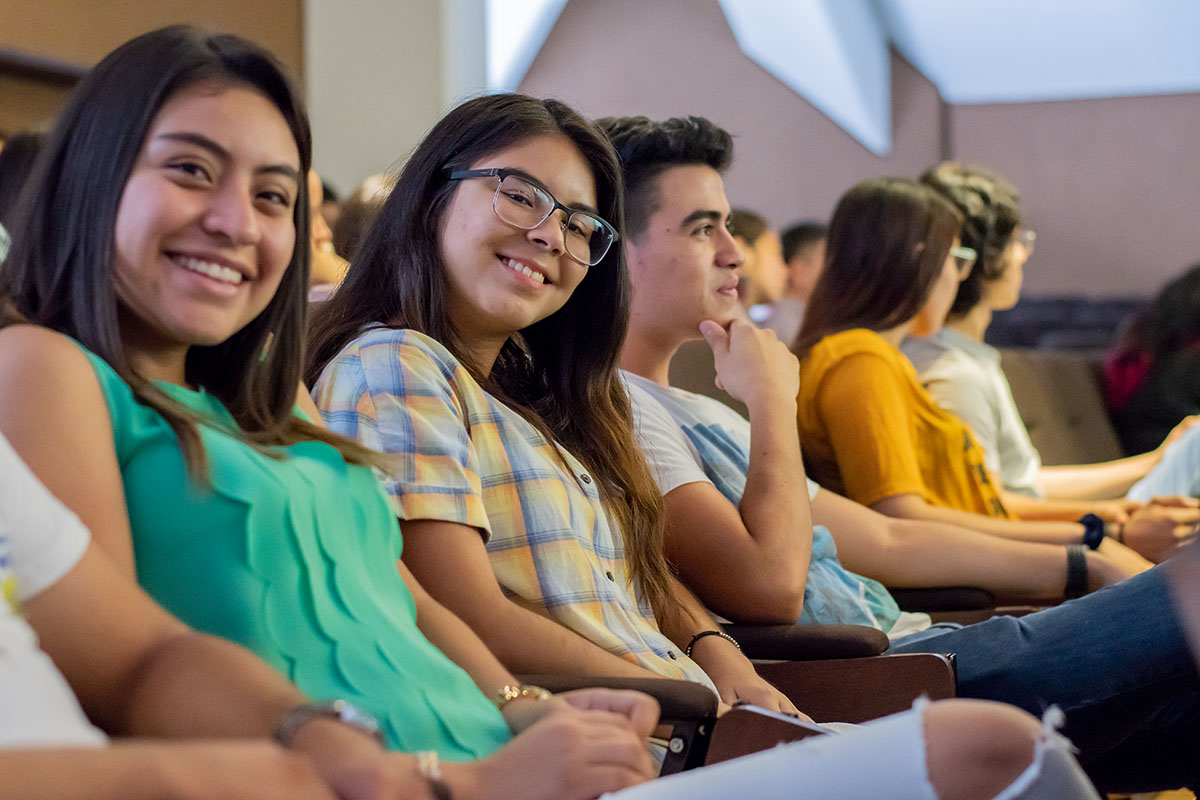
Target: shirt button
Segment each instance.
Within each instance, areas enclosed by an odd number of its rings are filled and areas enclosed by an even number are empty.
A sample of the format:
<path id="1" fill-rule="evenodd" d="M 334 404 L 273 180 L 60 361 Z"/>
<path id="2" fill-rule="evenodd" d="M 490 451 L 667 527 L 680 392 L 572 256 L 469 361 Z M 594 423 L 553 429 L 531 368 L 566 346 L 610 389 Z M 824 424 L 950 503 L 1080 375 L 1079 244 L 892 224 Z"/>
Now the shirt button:
<path id="1" fill-rule="evenodd" d="M 677 660 L 677 656 L 676 655 L 673 651 L 669 650 L 668 650 L 667 654 L 671 660 Z"/>
<path id="2" fill-rule="evenodd" d="M 612 581 L 616 581 L 614 575 L 611 571 L 607 571 L 605 574 L 608 580 Z"/>
<path id="3" fill-rule="evenodd" d="M 580 479 L 585 483 L 589 484 L 593 481 L 588 474 L 581 474 Z"/>

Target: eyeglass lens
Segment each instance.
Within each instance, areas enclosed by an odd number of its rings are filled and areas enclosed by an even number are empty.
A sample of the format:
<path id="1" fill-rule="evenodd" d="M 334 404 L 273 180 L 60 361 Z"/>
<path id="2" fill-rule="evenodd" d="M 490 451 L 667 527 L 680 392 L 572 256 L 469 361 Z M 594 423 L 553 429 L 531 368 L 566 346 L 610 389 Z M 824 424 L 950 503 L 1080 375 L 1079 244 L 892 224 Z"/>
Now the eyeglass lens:
<path id="1" fill-rule="evenodd" d="M 500 182 L 494 202 L 494 210 L 502 220 L 516 227 L 528 230 L 538 226 L 555 210 L 555 201 L 550 194 L 543 189 L 516 175 L 507 175 Z M 572 210 L 566 219 L 563 231 L 565 251 L 578 261 L 590 266 L 599 263 L 604 257 L 613 243 L 613 237 L 609 228 L 598 216 L 582 210 Z"/>
<path id="2" fill-rule="evenodd" d="M 1036 233 L 1032 230 L 1025 229 L 1020 231 L 1017 237 L 1017 242 L 1026 250 L 1027 255 L 1031 255 L 1034 249 L 1036 238 Z"/>

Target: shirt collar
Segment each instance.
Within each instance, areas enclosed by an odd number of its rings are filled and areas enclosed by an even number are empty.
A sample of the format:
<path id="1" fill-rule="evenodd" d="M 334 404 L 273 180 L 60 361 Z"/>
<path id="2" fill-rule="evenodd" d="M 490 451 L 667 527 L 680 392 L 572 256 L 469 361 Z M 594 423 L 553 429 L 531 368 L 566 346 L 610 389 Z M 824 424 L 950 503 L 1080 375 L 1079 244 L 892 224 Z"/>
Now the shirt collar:
<path id="1" fill-rule="evenodd" d="M 972 338 L 947 327 L 943 327 L 936 336 L 946 346 L 962 350 L 968 354 L 977 358 L 989 359 L 999 363 L 1000 355 L 998 350 L 990 345 Z"/>

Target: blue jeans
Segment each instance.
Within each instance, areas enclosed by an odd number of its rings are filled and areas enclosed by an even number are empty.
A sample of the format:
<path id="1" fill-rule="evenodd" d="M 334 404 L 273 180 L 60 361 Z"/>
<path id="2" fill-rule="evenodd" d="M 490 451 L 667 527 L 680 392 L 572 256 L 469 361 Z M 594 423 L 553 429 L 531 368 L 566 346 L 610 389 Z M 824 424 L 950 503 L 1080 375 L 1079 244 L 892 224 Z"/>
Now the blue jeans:
<path id="1" fill-rule="evenodd" d="M 1050 705 L 1058 705 L 1067 715 L 1063 731 L 1079 749 L 1079 759 L 1103 791 L 1148 791 L 1186 786 L 1200 788 L 1200 679 L 1173 609 L 1161 568 L 1155 568 L 1122 583 L 1024 617 L 996 617 L 966 627 L 939 626 L 893 641 L 890 653 L 952 653 L 956 654 L 958 696 L 1004 701 L 1039 715 Z"/>
<path id="2" fill-rule="evenodd" d="M 1156 496 L 1177 495 L 1200 497 L 1200 426 L 1193 426 L 1166 450 L 1162 459 L 1146 476 L 1135 484 L 1126 495 L 1130 500 L 1148 501 Z"/>

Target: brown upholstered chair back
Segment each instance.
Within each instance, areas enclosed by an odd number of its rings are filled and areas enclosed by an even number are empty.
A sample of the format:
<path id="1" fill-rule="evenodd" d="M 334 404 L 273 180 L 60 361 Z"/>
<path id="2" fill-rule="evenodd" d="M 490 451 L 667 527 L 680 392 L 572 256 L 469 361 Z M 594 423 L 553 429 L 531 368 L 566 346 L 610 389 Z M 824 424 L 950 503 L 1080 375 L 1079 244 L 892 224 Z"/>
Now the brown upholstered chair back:
<path id="1" fill-rule="evenodd" d="M 1097 463 L 1122 457 L 1123 453 L 1105 406 L 1098 356 L 1090 353 L 1031 349 L 1007 349 L 1002 351 L 1002 367 L 1012 388 L 1017 405 L 1034 445 L 1040 451 L 1044 465 L 1053 465 Z"/>

